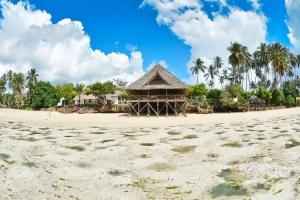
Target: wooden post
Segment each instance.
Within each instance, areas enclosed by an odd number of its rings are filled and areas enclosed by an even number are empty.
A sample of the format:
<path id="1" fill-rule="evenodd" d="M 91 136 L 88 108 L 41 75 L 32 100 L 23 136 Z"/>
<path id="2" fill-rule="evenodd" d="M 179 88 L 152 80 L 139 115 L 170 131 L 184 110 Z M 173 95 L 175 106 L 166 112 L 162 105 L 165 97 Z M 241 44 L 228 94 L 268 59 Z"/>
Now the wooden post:
<path id="1" fill-rule="evenodd" d="M 159 116 L 159 103 L 157 98 L 157 116 Z"/>
<path id="2" fill-rule="evenodd" d="M 149 93 L 149 89 L 148 92 L 148 97 L 147 110 L 147 117 L 151 116 L 150 115 L 150 105 L 149 107 L 150 102 Z"/>
<path id="3" fill-rule="evenodd" d="M 128 102 L 128 106 L 129 116 L 131 116 L 131 102 Z"/>
<path id="4" fill-rule="evenodd" d="M 168 118 L 168 93 L 166 88 L 166 115 Z"/>
<path id="5" fill-rule="evenodd" d="M 138 100 L 138 116 L 140 116 L 140 100 Z"/>

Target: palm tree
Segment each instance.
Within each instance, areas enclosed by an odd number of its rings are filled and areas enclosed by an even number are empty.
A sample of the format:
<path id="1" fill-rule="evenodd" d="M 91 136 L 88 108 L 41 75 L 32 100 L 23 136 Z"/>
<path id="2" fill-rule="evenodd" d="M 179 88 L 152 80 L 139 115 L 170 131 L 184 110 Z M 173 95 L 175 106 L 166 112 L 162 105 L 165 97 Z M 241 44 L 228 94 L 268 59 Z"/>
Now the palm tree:
<path id="1" fill-rule="evenodd" d="M 207 82 L 208 82 L 208 84 L 211 88 L 213 87 L 215 83 L 214 82 L 215 76 L 219 75 L 218 74 L 216 68 L 215 69 L 214 65 L 210 65 L 207 70 L 207 73 L 203 76 L 205 77 Z"/>
<path id="2" fill-rule="evenodd" d="M 19 96 L 20 97 L 22 96 L 22 92 L 24 88 L 24 84 L 25 80 L 24 75 L 21 73 L 13 73 L 11 82 L 12 86 L 13 93 Z"/>
<path id="3" fill-rule="evenodd" d="M 255 69 L 256 73 L 262 70 L 263 68 L 265 74 L 261 73 L 262 76 L 259 77 L 262 82 L 262 77 L 266 77 L 268 80 L 269 75 L 270 67 L 269 69 L 270 59 L 270 46 L 264 43 L 261 43 L 260 45 L 254 53 L 253 55 L 253 59 L 255 64 Z"/>
<path id="4" fill-rule="evenodd" d="M 6 79 L 8 83 L 9 88 L 12 89 L 12 85 L 13 71 L 11 70 L 9 70 L 6 75 Z"/>
<path id="5" fill-rule="evenodd" d="M 219 81 L 221 85 L 221 86 L 223 90 L 223 84 L 224 84 L 227 79 L 228 81 L 228 72 L 225 68 L 222 72 L 222 73 L 219 77 Z"/>
<path id="6" fill-rule="evenodd" d="M 194 65 L 191 69 L 191 71 L 193 75 L 196 74 L 197 78 L 197 84 L 199 84 L 199 75 L 200 71 L 204 73 L 206 68 L 206 66 L 205 66 L 203 61 L 199 58 L 194 62 Z"/>
<path id="7" fill-rule="evenodd" d="M 282 76 L 289 70 L 290 62 L 290 55 L 288 51 L 285 47 L 278 43 L 276 43 L 271 46 L 271 49 L 270 54 L 271 52 L 270 61 L 273 69 L 274 75 L 274 79 L 273 86 L 275 86 L 275 88 L 278 84 L 278 82 L 281 82 L 282 78 Z M 278 77 L 279 79 L 280 81 L 278 81 Z M 278 76 L 279 74 L 279 78 Z"/>
<path id="8" fill-rule="evenodd" d="M 27 85 L 29 92 L 28 90 L 29 96 L 30 98 L 32 95 L 33 88 L 34 86 L 37 82 L 37 77 L 39 76 L 36 69 L 34 68 L 30 69 L 27 73 L 26 79 L 27 81 Z"/>
<path id="9" fill-rule="evenodd" d="M 251 55 L 248 51 L 248 48 L 236 42 L 235 43 L 231 43 L 231 45 L 228 49 L 228 50 L 230 53 L 229 59 L 228 59 L 233 68 L 232 70 L 233 74 L 234 82 L 240 84 L 242 83 L 242 75 L 245 71 L 248 72 L 245 69 L 249 67 L 251 62 Z"/>
<path id="10" fill-rule="evenodd" d="M 81 104 L 81 95 L 83 94 L 85 87 L 85 85 L 80 83 L 79 83 L 75 85 L 74 90 L 76 94 L 76 96 L 80 97 L 79 98 L 79 107 Z"/>

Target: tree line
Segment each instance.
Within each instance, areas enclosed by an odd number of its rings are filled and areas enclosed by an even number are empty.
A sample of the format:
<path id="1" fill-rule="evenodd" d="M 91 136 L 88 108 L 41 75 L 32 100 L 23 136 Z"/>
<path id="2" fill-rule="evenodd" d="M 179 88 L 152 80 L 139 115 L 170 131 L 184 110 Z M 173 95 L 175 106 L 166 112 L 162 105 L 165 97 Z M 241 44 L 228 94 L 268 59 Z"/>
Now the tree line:
<path id="1" fill-rule="evenodd" d="M 204 83 L 199 84 L 199 74 L 203 72 L 206 83 L 212 91 L 209 95 L 215 98 L 224 100 L 227 95 L 229 99 L 228 105 L 232 102 L 232 98 L 238 98 L 240 103 L 244 104 L 249 103 L 250 97 L 254 95 L 259 98 L 263 99 L 267 105 L 285 105 L 290 106 L 295 105 L 296 98 L 299 94 L 300 84 L 299 72 L 300 66 L 300 55 L 296 55 L 290 52 L 290 50 L 281 44 L 277 43 L 269 44 L 262 43 L 255 51 L 252 55 L 247 47 L 234 41 L 227 49 L 229 52 L 228 62 L 229 66 L 225 68 L 222 58 L 218 56 L 213 59 L 212 64 L 206 66 L 201 58 L 199 58 L 194 61 L 194 65 L 191 69 L 192 74 L 197 76 L 197 84 L 191 87 L 190 85 L 189 96 L 201 98 L 206 97 L 210 91 L 206 91 Z M 213 88 L 218 81 L 222 89 L 223 90 L 213 89 Z M 221 106 L 222 102 L 218 102 L 217 106 Z M 236 92 L 232 92 L 233 88 Z"/>
<path id="2" fill-rule="evenodd" d="M 102 96 L 106 94 L 113 94 L 117 90 L 123 90 L 128 83 L 117 78 L 113 81 L 101 82 L 97 82 L 89 85 L 85 85 L 81 83 L 74 84 L 70 83 L 58 84 L 54 85 L 49 82 L 42 81 L 38 80 L 39 75 L 36 69 L 32 67 L 26 74 L 14 72 L 11 70 L 1 76 L 0 81 L 0 106 L 10 108 L 24 109 L 25 108 L 32 109 L 36 109 L 47 108 L 55 106 L 59 102 L 61 98 L 64 98 L 66 104 L 73 104 L 73 100 L 75 96 L 80 96 L 84 94 L 91 94 L 97 97 Z"/>

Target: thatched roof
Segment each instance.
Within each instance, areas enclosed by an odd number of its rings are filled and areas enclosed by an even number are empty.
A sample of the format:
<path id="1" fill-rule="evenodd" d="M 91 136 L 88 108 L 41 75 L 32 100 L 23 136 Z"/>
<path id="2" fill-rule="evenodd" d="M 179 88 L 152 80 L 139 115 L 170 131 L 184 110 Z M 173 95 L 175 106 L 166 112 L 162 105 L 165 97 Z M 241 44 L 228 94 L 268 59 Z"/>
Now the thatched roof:
<path id="1" fill-rule="evenodd" d="M 139 79 L 131 84 L 125 89 L 130 90 L 142 90 L 161 89 L 187 89 L 187 87 L 185 83 L 184 83 L 173 74 L 159 64 L 156 64 L 152 69 Z"/>

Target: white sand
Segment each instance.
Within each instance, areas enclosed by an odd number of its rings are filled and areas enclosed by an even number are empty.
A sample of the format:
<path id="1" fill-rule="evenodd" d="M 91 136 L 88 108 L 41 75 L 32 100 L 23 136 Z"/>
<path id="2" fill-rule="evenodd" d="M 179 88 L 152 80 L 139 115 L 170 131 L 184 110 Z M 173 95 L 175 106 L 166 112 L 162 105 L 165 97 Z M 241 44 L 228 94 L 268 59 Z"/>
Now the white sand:
<path id="1" fill-rule="evenodd" d="M 0 110 L 0 199 L 166 199 L 281 199 L 300 199 L 300 147 L 297 142 L 300 142 L 300 108 L 260 112 L 220 114 L 200 115 L 188 115 L 188 117 L 148 117 L 128 117 L 123 114 L 91 114 L 81 115 L 75 114 L 65 115 L 53 112 L 37 112 L 13 110 Z M 219 176 L 223 169 L 226 178 Z M 179 150 L 191 150 L 186 153 Z"/>

